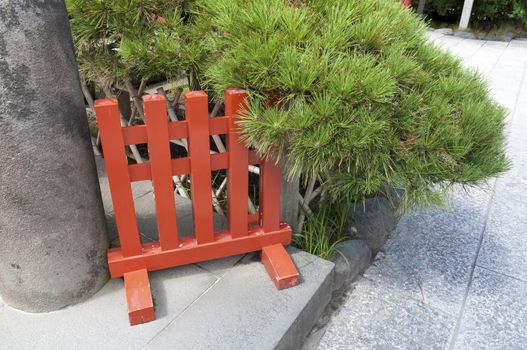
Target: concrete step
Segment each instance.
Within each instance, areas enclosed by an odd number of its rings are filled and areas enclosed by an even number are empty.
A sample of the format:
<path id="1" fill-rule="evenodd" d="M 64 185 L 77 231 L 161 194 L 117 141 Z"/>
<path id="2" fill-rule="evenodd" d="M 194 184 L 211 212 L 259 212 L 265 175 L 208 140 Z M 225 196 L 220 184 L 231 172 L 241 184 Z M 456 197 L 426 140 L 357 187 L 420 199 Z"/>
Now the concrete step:
<path id="1" fill-rule="evenodd" d="M 29 314 L 15 310 L 0 302 L 0 326 L 1 349 L 79 349 L 193 349 L 298 349 L 330 300 L 334 264 L 293 248 L 288 248 L 301 275 L 300 286 L 280 291 L 276 290 L 257 254 L 250 254 L 190 265 L 150 273 L 151 286 L 158 320 L 137 326 L 129 326 L 125 294 L 122 279 L 111 280 L 100 292 L 86 302 L 47 314 Z"/>

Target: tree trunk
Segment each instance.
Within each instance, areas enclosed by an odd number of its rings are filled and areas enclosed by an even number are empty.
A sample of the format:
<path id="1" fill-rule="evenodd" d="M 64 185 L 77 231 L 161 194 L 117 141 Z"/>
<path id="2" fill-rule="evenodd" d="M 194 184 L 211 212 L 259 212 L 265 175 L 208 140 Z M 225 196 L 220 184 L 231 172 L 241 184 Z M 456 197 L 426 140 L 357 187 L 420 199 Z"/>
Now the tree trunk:
<path id="1" fill-rule="evenodd" d="M 107 246 L 106 227 L 80 84 L 65 5 L 63 0 L 0 0 L 0 239 L 0 294 L 5 302 L 14 307 L 31 312 L 47 312 L 84 300 L 99 290 L 107 279 L 107 267 L 105 256 Z"/>

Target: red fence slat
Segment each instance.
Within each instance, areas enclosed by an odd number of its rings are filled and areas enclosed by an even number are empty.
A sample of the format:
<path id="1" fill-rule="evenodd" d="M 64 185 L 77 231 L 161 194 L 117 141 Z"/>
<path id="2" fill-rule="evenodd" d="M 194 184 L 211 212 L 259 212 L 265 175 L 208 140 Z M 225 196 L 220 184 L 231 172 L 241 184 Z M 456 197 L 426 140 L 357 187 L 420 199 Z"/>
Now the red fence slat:
<path id="1" fill-rule="evenodd" d="M 191 172 L 191 183 L 193 206 L 195 233 L 198 244 L 208 243 L 214 241 L 214 236 L 212 206 L 211 165 L 209 131 L 208 100 L 207 94 L 202 91 L 187 92 L 184 97 L 185 105 L 185 111 L 189 132 L 189 152 Z"/>
<path id="2" fill-rule="evenodd" d="M 117 100 L 113 99 L 104 99 L 96 101 L 95 106 L 96 115 L 103 147 L 104 157 L 107 175 L 112 194 L 112 199 L 115 217 L 123 256 L 127 257 L 131 256 L 140 255 L 142 250 L 138 228 L 132 192 L 128 170 L 128 166 L 123 137 L 121 130 L 120 117 Z"/>
<path id="3" fill-rule="evenodd" d="M 244 90 L 234 89 L 229 89 L 225 91 L 225 112 L 230 118 L 228 138 L 229 166 L 227 175 L 228 205 L 228 222 L 231 235 L 234 238 L 242 237 L 248 234 L 248 176 L 249 154 L 248 150 L 240 139 L 239 134 L 239 127 L 235 124 L 239 118 L 237 116 L 247 109 L 247 94 Z"/>
<path id="4" fill-rule="evenodd" d="M 274 160 L 266 160 L 262 162 L 260 170 L 260 207 L 263 232 L 271 232 L 279 229 L 280 225 L 280 202 L 281 180 L 281 166 L 275 164 Z"/>
<path id="5" fill-rule="evenodd" d="M 149 141 L 148 145 L 150 160 L 150 164 L 156 209 L 157 224 L 160 244 L 162 250 L 173 249 L 178 246 L 178 235 L 176 219 L 176 210 L 174 194 L 174 189 L 172 177 L 172 168 L 168 127 L 168 122 L 166 104 L 166 99 L 161 95 L 148 95 L 143 97 L 147 132 Z"/>

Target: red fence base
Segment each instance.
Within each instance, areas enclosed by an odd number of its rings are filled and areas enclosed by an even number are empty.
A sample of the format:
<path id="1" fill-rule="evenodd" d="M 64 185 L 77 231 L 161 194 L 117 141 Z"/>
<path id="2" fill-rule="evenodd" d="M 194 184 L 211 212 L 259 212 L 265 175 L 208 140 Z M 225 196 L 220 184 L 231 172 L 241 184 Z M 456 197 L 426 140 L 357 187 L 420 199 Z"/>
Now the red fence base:
<path id="1" fill-rule="evenodd" d="M 165 97 L 158 95 L 150 95 L 143 98 L 146 121 L 145 125 L 122 127 L 117 102 L 114 98 L 97 101 L 95 106 L 121 247 L 107 251 L 111 278 L 124 277 L 130 323 L 134 325 L 155 320 L 155 315 L 148 275 L 150 271 L 256 251 L 262 251 L 262 260 L 274 284 L 280 289 L 296 286 L 299 282 L 299 273 L 283 246 L 290 244 L 292 232 L 288 224 L 280 224 L 280 199 L 281 167 L 270 160 L 259 160 L 255 153 L 248 150 L 240 139 L 237 124 L 238 116 L 246 110 L 247 94 L 244 90 L 230 89 L 225 92 L 225 109 L 227 116 L 210 119 L 208 115 L 208 100 L 205 92 L 195 91 L 185 94 L 186 121 L 168 122 Z M 159 242 L 141 244 L 130 182 L 151 180 L 154 190 Z M 172 175 L 190 174 L 191 178 L 195 236 L 180 240 L 177 230 L 176 213 Z M 211 194 L 211 170 L 227 169 L 228 189 L 228 231 L 213 233 L 212 199 Z M 248 164 L 260 164 L 260 209 L 257 217 L 248 214 Z M 141 164 L 128 164 L 125 151 L 125 145 L 148 143 L 150 162 Z M 169 144 L 171 139 L 188 138 L 189 157 L 171 159 Z M 228 143 L 228 151 L 211 156 L 209 152 L 209 136 L 225 133 Z"/>

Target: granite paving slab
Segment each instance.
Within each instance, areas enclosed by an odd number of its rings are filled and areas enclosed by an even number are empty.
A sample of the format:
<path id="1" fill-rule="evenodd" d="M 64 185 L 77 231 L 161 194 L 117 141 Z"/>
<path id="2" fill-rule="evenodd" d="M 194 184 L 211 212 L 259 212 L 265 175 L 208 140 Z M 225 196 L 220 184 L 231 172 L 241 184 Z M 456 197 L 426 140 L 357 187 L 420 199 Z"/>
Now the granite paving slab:
<path id="1" fill-rule="evenodd" d="M 527 282 L 512 278 L 481 268 L 476 268 L 467 301 L 456 343 L 454 349 L 465 350 L 524 350 L 527 345 Z"/>
<path id="2" fill-rule="evenodd" d="M 413 299 L 395 289 L 387 288 L 372 281 L 367 278 L 363 278 L 357 284 L 348 301 L 334 318 L 331 327 L 327 330 L 320 344 L 319 349 L 329 350 L 370 349 L 386 350 L 395 349 L 415 350 L 444 349 L 447 344 L 450 333 L 455 323 L 453 318 L 431 307 Z"/>
<path id="3" fill-rule="evenodd" d="M 517 200 L 508 196 L 507 192 L 496 193 L 496 197 L 491 209 L 481 250 L 477 261 L 477 265 L 517 278 L 527 281 L 527 201 Z"/>
<path id="4" fill-rule="evenodd" d="M 378 255 L 369 269 L 365 272 L 364 276 L 377 282 L 384 287 L 391 287 L 415 299 L 453 315 L 460 309 L 469 279 L 484 221 L 484 213 L 488 200 L 488 194 L 485 194 L 483 204 L 476 212 L 469 205 L 467 210 L 456 209 L 460 204 L 456 203 L 450 211 L 435 210 L 430 213 L 418 213 L 403 217 L 392 237 L 387 243 L 384 252 Z M 457 198 L 454 202 L 461 200 Z"/>

